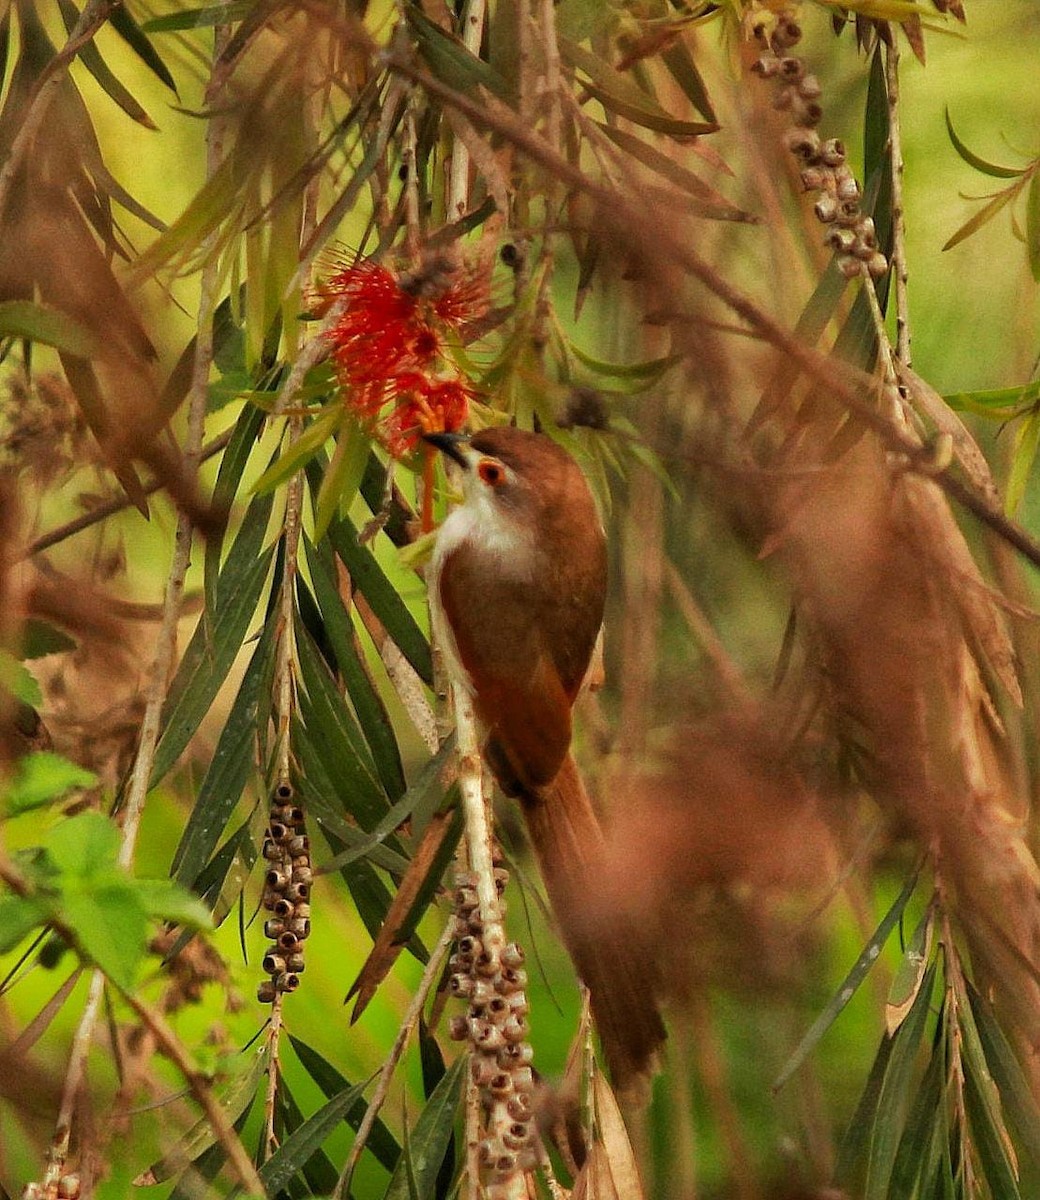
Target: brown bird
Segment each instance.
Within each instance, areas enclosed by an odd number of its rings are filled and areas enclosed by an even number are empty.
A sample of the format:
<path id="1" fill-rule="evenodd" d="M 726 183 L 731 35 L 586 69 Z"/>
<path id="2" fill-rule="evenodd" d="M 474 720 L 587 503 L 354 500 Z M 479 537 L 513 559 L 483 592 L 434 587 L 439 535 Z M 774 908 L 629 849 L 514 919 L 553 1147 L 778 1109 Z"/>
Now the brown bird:
<path id="1" fill-rule="evenodd" d="M 607 578 L 606 544 L 602 525 L 588 485 L 574 460 L 548 436 L 499 427 L 471 437 L 434 433 L 426 438 L 460 466 L 464 498 L 439 530 L 428 579 L 434 630 L 454 682 L 469 692 L 485 734 L 484 755 L 504 792 L 519 801 L 561 932 L 581 977 L 590 990 L 593 1014 L 615 1083 L 624 1088 L 646 1072 L 666 1034 L 656 1005 L 657 973 L 626 918 L 591 911 L 587 900 L 605 865 L 603 833 L 571 752 L 571 710 L 585 676 L 603 618 Z"/>

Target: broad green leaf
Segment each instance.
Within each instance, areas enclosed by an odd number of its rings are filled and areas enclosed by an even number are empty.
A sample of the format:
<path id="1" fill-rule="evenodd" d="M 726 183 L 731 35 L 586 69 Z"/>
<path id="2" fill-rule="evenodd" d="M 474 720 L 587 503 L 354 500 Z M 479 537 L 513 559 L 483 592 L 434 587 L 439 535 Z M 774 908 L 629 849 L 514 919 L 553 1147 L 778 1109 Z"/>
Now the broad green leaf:
<path id="1" fill-rule="evenodd" d="M 1035 1166 L 1040 1167 L 1040 1111 L 1022 1070 L 990 1006 L 969 983 L 968 993 L 979 1041 L 985 1060 L 999 1093 L 1002 1105 L 1017 1136 L 1032 1158 Z"/>
<path id="2" fill-rule="evenodd" d="M 880 956 L 881 950 L 899 919 L 916 886 L 919 873 L 919 866 L 911 874 L 894 902 L 846 976 L 841 986 L 809 1029 L 773 1084 L 773 1091 L 779 1090 L 801 1064 L 849 1001 Z"/>
<path id="3" fill-rule="evenodd" d="M 23 897 L 9 894 L 0 896 L 0 954 L 6 953 L 13 949 L 32 931 L 47 920 L 48 914 L 46 906 L 31 897 Z"/>
<path id="4" fill-rule="evenodd" d="M 396 737 L 388 712 L 368 673 L 357 646 L 354 626 L 337 588 L 331 556 L 324 549 L 318 550 L 307 538 L 305 546 L 316 602 L 320 609 L 325 631 L 335 657 L 338 670 L 342 678 L 375 763 L 383 787 L 391 798 L 398 799 L 405 791 L 405 778 Z"/>
<path id="5" fill-rule="evenodd" d="M 991 163 L 970 151 L 957 134 L 954 128 L 950 114 L 949 106 L 945 106 L 944 112 L 947 131 L 955 150 L 962 159 L 978 171 L 991 177 L 1010 179 L 1016 179 L 1022 176 L 1026 168 L 1017 169 L 1004 167 Z"/>
<path id="6" fill-rule="evenodd" d="M 8 300 L 0 302 L 0 338 L 23 338 L 49 346 L 79 358 L 91 358 L 99 353 L 100 347 L 94 334 L 74 319 L 52 308 L 27 300 Z"/>
<path id="7" fill-rule="evenodd" d="M 349 572 L 353 584 L 362 594 L 399 649 L 423 681 L 432 686 L 432 661 L 429 642 L 397 591 L 387 578 L 371 551 L 359 543 L 356 530 L 349 519 L 341 519 L 330 526 L 329 539 Z"/>
<path id="8" fill-rule="evenodd" d="M 346 1115 L 361 1099 L 366 1083 L 351 1086 L 330 1099 L 283 1142 L 267 1162 L 259 1168 L 260 1177 L 271 1196 L 276 1196 L 316 1153 Z"/>
<path id="9" fill-rule="evenodd" d="M 685 121 L 672 116 L 663 109 L 655 98 L 645 91 L 628 75 L 617 70 L 597 54 L 566 38 L 558 38 L 561 57 L 584 76 L 583 85 L 606 109 L 643 127 L 674 136 L 694 136 L 714 132 L 718 127 L 712 123 Z"/>
<path id="10" fill-rule="evenodd" d="M 220 24 L 230 24 L 245 18 L 256 7 L 255 0 L 229 0 L 228 3 L 206 6 L 169 14 L 151 19 L 143 23 L 142 30 L 147 33 L 171 32 L 209 27 Z"/>
<path id="11" fill-rule="evenodd" d="M 330 1098 L 344 1091 L 351 1086 L 346 1078 L 314 1049 L 297 1037 L 290 1034 L 290 1041 L 303 1067 L 326 1096 Z M 389 1171 L 394 1171 L 401 1149 L 381 1118 L 377 1118 L 370 1132 L 367 1147 L 381 1164 Z M 345 1113 L 343 1118 L 350 1127 L 357 1130 L 367 1110 L 364 1100 L 359 1098 L 355 1105 Z"/>
<path id="12" fill-rule="evenodd" d="M 24 664 L 8 651 L 0 647 L 0 687 L 21 703 L 33 708 L 40 706 L 43 701 L 43 695 L 37 680 Z"/>
<path id="13" fill-rule="evenodd" d="M 923 1037 L 937 967 L 933 963 L 927 970 L 911 1011 L 892 1039 L 893 1044 L 877 1103 L 871 1135 L 864 1200 L 885 1200 L 892 1171 L 905 1124 L 907 1095 L 918 1051 Z"/>
<path id="14" fill-rule="evenodd" d="M 467 1056 L 460 1056 L 447 1071 L 418 1117 L 409 1137 L 407 1165 L 402 1154 L 384 1196 L 384 1200 L 411 1200 L 410 1183 L 414 1180 L 416 1200 L 428 1200 L 433 1196 L 438 1174 L 453 1133 L 455 1118 L 460 1102 L 462 1080 L 468 1065 Z"/>
<path id="15" fill-rule="evenodd" d="M 999 213 L 1003 208 L 1021 192 L 1022 183 L 1016 183 L 990 197 L 987 203 L 956 231 L 946 242 L 942 247 L 944 251 L 952 248 L 973 234 L 980 228 Z"/>
<path id="16" fill-rule="evenodd" d="M 1005 511 L 1010 515 L 1014 515 L 1021 502 L 1034 467 L 1040 442 L 1040 409 L 1034 408 L 1015 425 L 1012 461 L 1006 486 Z"/>
<path id="17" fill-rule="evenodd" d="M 94 787 L 98 781 L 95 774 L 52 752 L 42 751 L 27 755 L 18 761 L 16 773 L 6 796 L 6 809 L 9 814 L 14 815 L 51 803 L 63 797 L 69 790 Z"/>
<path id="18" fill-rule="evenodd" d="M 919 922 L 904 952 L 903 958 L 890 987 L 886 1008 L 886 1028 L 889 1035 L 893 1035 L 912 1008 L 923 980 L 931 950 L 934 921 L 934 908 L 929 905 Z"/>
<path id="19" fill-rule="evenodd" d="M 121 839 L 119 831 L 113 822 L 99 812 L 85 811 L 60 821 L 43 839 L 43 845 L 51 861 L 62 875 L 88 878 L 111 869 L 117 861 Z"/>
<path id="20" fill-rule="evenodd" d="M 1033 171 L 1027 196 L 1026 217 L 1026 241 L 1030 268 L 1035 281 L 1040 282 L 1040 166 L 1036 166 Z"/>
<path id="21" fill-rule="evenodd" d="M 174 764 L 194 734 L 227 677 L 253 619 L 270 569 L 273 547 L 261 552 L 273 501 L 271 495 L 253 499 L 216 584 L 214 607 L 199 622 L 184 654 L 170 688 L 164 714 L 162 735 L 157 747 L 150 786 L 154 787 Z"/>
<path id="22" fill-rule="evenodd" d="M 267 1044 L 264 1040 L 257 1049 L 242 1055 L 241 1069 L 217 1091 L 217 1101 L 230 1122 L 236 1123 L 247 1114 L 255 1099 L 268 1062 Z M 168 1153 L 134 1181 L 136 1186 L 151 1186 L 169 1179 L 190 1163 L 196 1163 L 202 1155 L 215 1146 L 216 1136 L 208 1119 L 202 1118 L 175 1145 Z M 221 1153 L 216 1165 L 218 1170 L 224 1159 L 222 1148 Z"/>
<path id="23" fill-rule="evenodd" d="M 268 622 L 245 673 L 237 695 L 228 715 L 173 859 L 172 872 L 182 884 L 192 886 L 211 855 L 242 794 L 251 773 L 258 768 L 256 728 L 260 692 L 271 673 L 275 623 Z"/>
<path id="24" fill-rule="evenodd" d="M 210 929 L 213 925 L 211 913 L 194 894 L 171 880 L 135 879 L 132 887 L 149 917 L 166 920 L 193 929 Z"/>
<path id="25" fill-rule="evenodd" d="M 120 878 L 112 871 L 108 879 L 91 878 L 82 880 L 79 886 L 64 889 L 55 905 L 55 916 L 73 935 L 80 951 L 118 987 L 127 991 L 134 986 L 137 969 L 145 957 L 148 917 L 141 899 L 129 878 Z"/>

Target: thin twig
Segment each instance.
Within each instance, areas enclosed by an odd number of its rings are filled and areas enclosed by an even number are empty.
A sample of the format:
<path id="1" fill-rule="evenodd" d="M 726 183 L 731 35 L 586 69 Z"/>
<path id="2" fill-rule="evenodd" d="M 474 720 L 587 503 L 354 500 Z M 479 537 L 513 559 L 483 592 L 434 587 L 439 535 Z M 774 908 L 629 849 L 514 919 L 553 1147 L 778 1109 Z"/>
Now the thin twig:
<path id="1" fill-rule="evenodd" d="M 824 387 L 880 437 L 886 448 L 906 457 L 908 467 L 934 479 L 938 486 L 1036 565 L 1040 567 L 1040 543 L 1020 525 L 1006 517 L 997 503 L 975 491 L 947 466 L 938 463 L 915 434 L 898 426 L 859 392 L 842 363 L 804 343 L 726 279 L 663 222 L 647 223 L 645 212 L 623 192 L 592 179 L 553 150 L 521 122 L 511 110 L 488 93 L 481 93 L 481 104 L 461 94 L 398 54 L 385 55 L 389 68 L 421 85 L 431 94 L 468 116 L 473 122 L 502 135 L 531 158 L 598 203 L 600 223 L 613 230 L 654 268 L 681 269 L 698 280 L 763 338 Z"/>
<path id="2" fill-rule="evenodd" d="M 195 1063 L 187 1049 L 157 1010 L 146 1004 L 131 992 L 120 992 L 123 999 L 152 1034 L 162 1053 L 177 1067 L 202 1110 L 218 1142 L 223 1149 L 241 1185 L 250 1196 L 264 1197 L 265 1190 L 254 1165 L 225 1111 L 215 1096 L 208 1078 Z"/>
<path id="3" fill-rule="evenodd" d="M 908 281 L 908 268 L 903 187 L 904 165 L 902 149 L 899 100 L 899 54 L 897 33 L 890 24 L 885 50 L 885 72 L 889 122 L 892 190 L 893 245 L 890 259 L 894 280 L 896 324 L 896 359 L 905 366 L 911 366 L 911 337 L 907 287 Z"/>
<path id="4" fill-rule="evenodd" d="M 134 505 L 133 501 L 124 493 L 40 536 L 29 543 L 21 554 L 19 560 L 37 555 L 65 541 L 75 535 Z M 198 463 L 208 461 L 227 446 L 235 430 L 231 427 L 212 439 L 202 447 L 198 455 Z M 157 478 L 144 483 L 143 494 L 151 495 L 164 489 L 169 481 L 164 478 Z"/>
<path id="5" fill-rule="evenodd" d="M 345 1200 L 349 1196 L 351 1180 L 355 1169 L 388 1094 L 392 1078 L 412 1032 L 418 1020 L 429 992 L 439 977 L 442 966 L 453 939 L 454 920 L 448 920 L 424 970 L 422 977 L 399 1029 L 393 1045 L 380 1073 L 373 1096 L 359 1125 L 349 1157 L 332 1194 L 333 1200 Z"/>

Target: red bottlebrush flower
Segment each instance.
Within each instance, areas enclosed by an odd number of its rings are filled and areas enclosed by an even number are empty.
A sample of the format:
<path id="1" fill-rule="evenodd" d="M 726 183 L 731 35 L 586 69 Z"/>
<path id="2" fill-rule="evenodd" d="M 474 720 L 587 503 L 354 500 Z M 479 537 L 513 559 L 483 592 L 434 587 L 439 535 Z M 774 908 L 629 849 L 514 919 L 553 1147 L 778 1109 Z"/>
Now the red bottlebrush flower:
<path id="1" fill-rule="evenodd" d="M 399 277 L 383 265 L 361 260 L 334 275 L 321 291 L 325 301 L 346 301 L 343 313 L 330 332 L 331 355 L 349 406 L 397 458 L 410 453 L 423 432 L 458 431 L 466 420 L 472 390 L 463 379 L 437 377 L 433 374 L 444 354 L 443 330 L 460 331 L 483 313 L 488 305 L 487 285 L 477 270 L 457 268 L 453 259 L 433 257 L 418 270 Z"/>

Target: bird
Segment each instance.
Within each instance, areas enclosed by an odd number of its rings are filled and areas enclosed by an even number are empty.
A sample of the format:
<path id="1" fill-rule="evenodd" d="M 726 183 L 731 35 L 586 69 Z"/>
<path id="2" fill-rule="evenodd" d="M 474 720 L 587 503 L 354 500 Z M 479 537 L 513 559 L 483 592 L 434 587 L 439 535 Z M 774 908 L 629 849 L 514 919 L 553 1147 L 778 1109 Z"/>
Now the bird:
<path id="1" fill-rule="evenodd" d="M 548 435 L 502 426 L 467 435 L 429 432 L 424 438 L 459 467 L 463 497 L 438 530 L 427 574 L 432 629 L 452 682 L 470 695 L 483 735 L 483 754 L 503 793 L 518 801 L 561 936 L 590 995 L 592 1013 L 612 1080 L 621 1089 L 635 1092 L 654 1069 L 666 1034 L 657 1003 L 658 973 L 644 943 L 625 914 L 593 912 L 588 901 L 605 869 L 605 837 L 571 750 L 572 708 L 584 681 L 603 620 L 607 586 L 607 538 L 590 487 L 575 460 Z"/>

